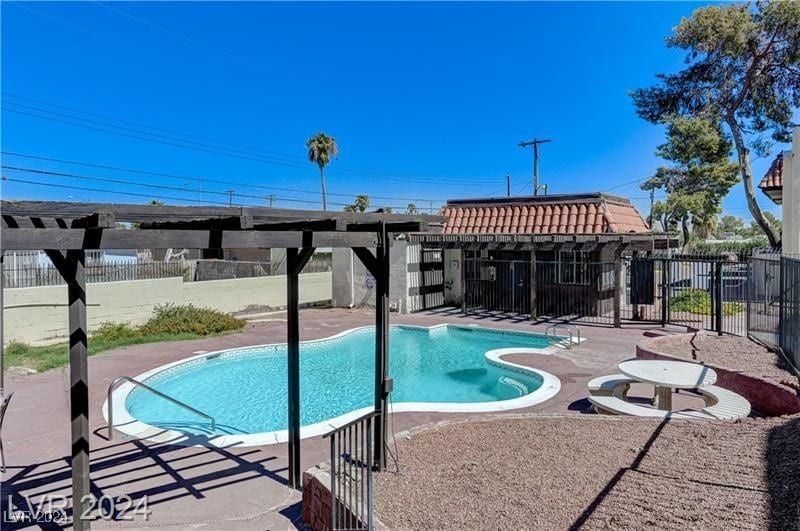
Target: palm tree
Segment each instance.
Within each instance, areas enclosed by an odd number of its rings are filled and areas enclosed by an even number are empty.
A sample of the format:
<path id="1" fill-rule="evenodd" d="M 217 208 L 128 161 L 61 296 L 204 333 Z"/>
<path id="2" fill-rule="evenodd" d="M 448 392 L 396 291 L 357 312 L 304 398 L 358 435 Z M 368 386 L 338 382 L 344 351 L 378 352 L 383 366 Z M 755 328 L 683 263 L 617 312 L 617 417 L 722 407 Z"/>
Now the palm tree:
<path id="1" fill-rule="evenodd" d="M 308 157 L 311 162 L 319 165 L 321 185 L 323 210 L 327 210 L 327 197 L 324 170 L 325 166 L 330 162 L 330 157 L 338 157 L 338 147 L 334 138 L 328 136 L 322 132 L 318 132 L 317 134 L 308 139 L 305 145 L 308 150 Z"/>

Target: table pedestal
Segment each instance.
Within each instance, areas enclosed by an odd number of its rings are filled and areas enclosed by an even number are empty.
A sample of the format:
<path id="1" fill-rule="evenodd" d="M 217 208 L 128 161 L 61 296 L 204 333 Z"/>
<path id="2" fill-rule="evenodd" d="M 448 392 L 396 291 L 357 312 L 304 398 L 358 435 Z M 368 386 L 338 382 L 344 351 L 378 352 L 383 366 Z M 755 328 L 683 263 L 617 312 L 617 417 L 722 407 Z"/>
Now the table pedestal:
<path id="1" fill-rule="evenodd" d="M 670 411 L 672 408 L 672 393 L 673 391 L 671 387 L 656 386 L 655 391 L 656 407 L 661 410 Z"/>

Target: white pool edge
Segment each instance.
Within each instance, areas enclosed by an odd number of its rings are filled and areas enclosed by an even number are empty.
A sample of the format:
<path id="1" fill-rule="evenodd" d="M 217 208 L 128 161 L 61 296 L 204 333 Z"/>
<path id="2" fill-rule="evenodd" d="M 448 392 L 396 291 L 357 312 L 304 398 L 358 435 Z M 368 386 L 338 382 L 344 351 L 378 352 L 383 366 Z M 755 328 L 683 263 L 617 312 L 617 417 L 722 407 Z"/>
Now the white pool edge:
<path id="1" fill-rule="evenodd" d="M 550 355 L 566 348 L 558 343 L 544 348 L 504 348 L 489 350 L 484 355 L 489 364 L 542 379 L 542 385 L 533 392 L 517 398 L 499 401 L 466 403 L 414 402 L 391 403 L 389 413 L 414 412 L 465 413 L 489 413 L 531 407 L 552 398 L 560 391 L 561 383 L 557 377 L 548 372 L 503 360 L 502 356 L 508 354 L 538 354 Z M 248 434 L 215 435 L 210 437 L 199 435 L 189 435 L 176 431 L 156 427 L 138 420 L 129 413 L 126 407 L 127 398 L 136 386 L 126 381 L 112 392 L 114 430 L 130 437 L 157 443 L 168 443 L 187 446 L 238 447 L 263 446 L 288 442 L 288 430 Z M 300 428 L 300 439 L 323 435 L 373 410 L 371 405 L 339 416 Z M 159 373 L 194 360 L 213 357 L 229 352 L 280 346 L 287 343 L 270 343 L 261 345 L 238 347 L 200 354 L 163 365 L 134 377 L 137 381 L 143 381 Z M 430 327 L 401 324 L 391 326 L 416 329 L 431 330 L 444 327 L 470 328 L 541 337 L 541 333 L 487 327 L 476 325 L 466 325 L 442 323 Z M 370 326 L 363 326 L 346 330 L 324 338 L 302 341 L 302 345 L 333 340 L 358 331 L 374 328 Z M 103 417 L 108 421 L 108 399 L 102 406 Z M 564 342 L 570 339 L 564 336 L 558 336 Z"/>

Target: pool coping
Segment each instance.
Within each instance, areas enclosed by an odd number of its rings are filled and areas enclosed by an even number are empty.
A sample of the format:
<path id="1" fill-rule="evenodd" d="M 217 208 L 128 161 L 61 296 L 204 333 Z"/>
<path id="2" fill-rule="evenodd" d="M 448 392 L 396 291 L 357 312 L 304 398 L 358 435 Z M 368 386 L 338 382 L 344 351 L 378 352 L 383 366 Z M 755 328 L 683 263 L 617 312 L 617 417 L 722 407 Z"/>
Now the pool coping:
<path id="1" fill-rule="evenodd" d="M 567 348 L 563 343 L 571 340 L 568 336 L 555 335 L 562 340 L 544 348 L 516 347 L 492 349 L 485 352 L 484 357 L 489 364 L 508 370 L 540 378 L 543 382 L 538 389 L 521 397 L 500 401 L 463 403 L 433 402 L 402 402 L 389 404 L 389 413 L 415 412 L 464 413 L 489 413 L 530 407 L 550 399 L 560 391 L 561 383 L 557 377 L 545 371 L 503 360 L 502 356 L 508 354 L 529 354 L 550 355 Z M 240 447 L 263 446 L 288 442 L 288 430 L 282 430 L 250 434 L 230 434 L 209 436 L 198 434 L 188 434 L 175 430 L 159 428 L 138 420 L 129 413 L 126 406 L 127 397 L 135 388 L 134 384 L 126 381 L 112 392 L 114 429 L 127 436 L 158 443 L 167 443 L 186 446 L 223 447 L 235 446 Z M 198 354 L 160 366 L 135 376 L 134 380 L 143 381 L 167 370 L 198 360 L 212 358 L 228 353 L 282 346 L 288 344 L 284 342 L 233 348 Z M 301 427 L 300 434 L 301 439 L 323 435 L 373 410 L 373 405 L 364 407 L 314 424 Z M 478 329 L 513 335 L 528 335 L 542 337 L 541 333 L 487 327 L 475 324 L 464 325 L 460 324 L 443 323 L 429 326 L 398 324 L 393 327 L 432 331 L 436 329 L 449 327 L 467 329 Z M 374 328 L 373 326 L 361 326 L 345 330 L 324 338 L 302 341 L 301 345 L 332 341 L 353 333 Z M 103 417 L 108 421 L 108 398 L 101 407 Z"/>

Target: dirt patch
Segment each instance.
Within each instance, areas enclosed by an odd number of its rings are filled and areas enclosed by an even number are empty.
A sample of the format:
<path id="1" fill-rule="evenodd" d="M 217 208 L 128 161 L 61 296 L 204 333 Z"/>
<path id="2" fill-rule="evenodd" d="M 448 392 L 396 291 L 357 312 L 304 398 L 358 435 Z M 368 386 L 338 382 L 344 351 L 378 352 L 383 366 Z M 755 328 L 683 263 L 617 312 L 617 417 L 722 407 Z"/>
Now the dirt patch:
<path id="1" fill-rule="evenodd" d="M 773 352 L 753 341 L 743 337 L 726 335 L 720 336 L 714 335 L 696 336 L 690 343 L 680 337 L 663 338 L 658 340 L 658 351 L 671 356 L 685 358 L 736 371 L 744 372 L 781 383 L 800 391 L 800 384 L 796 375 L 780 354 Z"/>
<path id="2" fill-rule="evenodd" d="M 747 419 L 739 423 L 660 421 L 640 419 L 536 417 L 457 424 L 421 432 L 399 442 L 401 474 L 384 473 L 376 476 L 376 513 L 391 529 L 477 529 L 500 528 L 540 529 L 595 528 L 639 529 L 656 526 L 665 529 L 796 528 L 800 515 L 800 451 L 795 443 L 800 435 L 800 416 L 768 419 Z"/>

